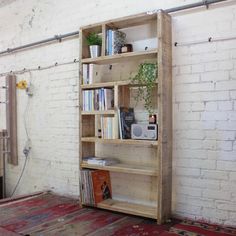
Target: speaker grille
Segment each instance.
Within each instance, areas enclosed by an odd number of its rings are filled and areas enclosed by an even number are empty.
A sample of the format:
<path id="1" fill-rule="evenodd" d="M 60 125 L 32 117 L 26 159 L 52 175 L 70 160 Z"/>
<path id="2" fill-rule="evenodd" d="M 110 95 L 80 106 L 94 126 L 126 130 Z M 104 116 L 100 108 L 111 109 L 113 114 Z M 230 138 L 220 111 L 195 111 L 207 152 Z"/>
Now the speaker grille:
<path id="1" fill-rule="evenodd" d="M 142 135 L 142 128 L 139 126 L 134 126 L 133 128 L 133 132 L 134 136 L 139 137 Z"/>

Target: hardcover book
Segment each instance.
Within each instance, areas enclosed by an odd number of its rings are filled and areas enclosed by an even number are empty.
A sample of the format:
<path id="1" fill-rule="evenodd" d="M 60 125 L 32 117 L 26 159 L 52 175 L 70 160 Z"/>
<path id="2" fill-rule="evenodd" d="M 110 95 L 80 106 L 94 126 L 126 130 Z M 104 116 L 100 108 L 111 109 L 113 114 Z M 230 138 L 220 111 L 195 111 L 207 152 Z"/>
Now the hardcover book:
<path id="1" fill-rule="evenodd" d="M 110 176 L 109 171 L 99 170 L 95 170 L 94 172 L 93 170 L 91 174 L 92 178 L 93 186 L 94 198 L 95 204 L 96 204 L 105 200 L 109 198 L 112 198 L 111 185 Z"/>
<path id="2" fill-rule="evenodd" d="M 118 111 L 119 115 L 119 122 L 120 138 L 123 139 L 131 139 L 131 125 L 135 123 L 134 109 L 132 108 L 120 107 Z"/>

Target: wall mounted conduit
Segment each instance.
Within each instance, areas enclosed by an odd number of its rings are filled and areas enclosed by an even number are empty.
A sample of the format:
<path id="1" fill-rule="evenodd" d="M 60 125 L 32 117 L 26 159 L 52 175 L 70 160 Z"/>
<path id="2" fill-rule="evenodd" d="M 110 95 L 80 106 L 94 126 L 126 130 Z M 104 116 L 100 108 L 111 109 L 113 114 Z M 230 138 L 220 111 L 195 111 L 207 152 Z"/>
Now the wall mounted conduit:
<path id="1" fill-rule="evenodd" d="M 50 38 L 49 38 L 31 43 L 20 46 L 13 48 L 7 48 L 6 50 L 2 51 L 0 51 L 0 56 L 1 56 L 18 51 L 28 48 L 29 48 L 45 44 L 55 41 L 56 42 L 61 42 L 63 38 L 64 39 L 70 37 L 77 36 L 79 35 L 79 31 L 69 33 L 60 35 L 56 35 Z M 198 2 L 181 6 L 163 10 L 167 13 L 172 13 L 180 11 L 182 11 L 195 8 L 204 6 L 204 7 L 208 8 L 210 6 L 209 5 L 218 3 L 222 2 L 231 1 L 229 0 L 205 0 Z M 160 9 L 148 12 L 146 13 L 148 14 L 153 14 L 159 10 Z"/>

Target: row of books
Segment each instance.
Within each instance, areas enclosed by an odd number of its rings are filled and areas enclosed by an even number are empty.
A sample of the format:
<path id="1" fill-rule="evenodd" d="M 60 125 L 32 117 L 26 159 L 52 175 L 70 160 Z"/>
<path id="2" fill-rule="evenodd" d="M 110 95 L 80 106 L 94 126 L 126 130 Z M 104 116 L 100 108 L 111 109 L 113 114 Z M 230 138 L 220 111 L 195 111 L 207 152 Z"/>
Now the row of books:
<path id="1" fill-rule="evenodd" d="M 110 176 L 109 171 L 101 170 L 87 170 L 87 169 L 81 171 L 81 183 L 82 189 L 81 193 L 82 199 L 83 204 L 87 205 L 96 206 L 96 204 L 112 197 L 111 186 Z"/>
<path id="2" fill-rule="evenodd" d="M 83 72 L 82 70 L 83 76 L 83 84 L 91 84 L 97 82 L 95 81 L 99 81 L 99 75 L 100 77 L 99 69 L 100 69 L 99 65 L 93 64 L 83 64 Z"/>
<path id="3" fill-rule="evenodd" d="M 121 48 L 125 43 L 126 38 L 126 34 L 123 32 L 118 30 L 109 29 L 106 33 L 106 55 L 113 55 L 121 52 Z"/>
<path id="4" fill-rule="evenodd" d="M 109 110 L 113 108 L 114 108 L 114 91 L 113 89 L 105 88 L 100 88 L 102 89 L 85 90 L 82 92 L 83 100 L 83 111 Z"/>
<path id="5" fill-rule="evenodd" d="M 114 119 L 116 118 L 112 117 L 101 116 L 101 138 L 108 139 L 114 139 L 116 138 L 115 133 L 116 135 L 116 127 Z"/>

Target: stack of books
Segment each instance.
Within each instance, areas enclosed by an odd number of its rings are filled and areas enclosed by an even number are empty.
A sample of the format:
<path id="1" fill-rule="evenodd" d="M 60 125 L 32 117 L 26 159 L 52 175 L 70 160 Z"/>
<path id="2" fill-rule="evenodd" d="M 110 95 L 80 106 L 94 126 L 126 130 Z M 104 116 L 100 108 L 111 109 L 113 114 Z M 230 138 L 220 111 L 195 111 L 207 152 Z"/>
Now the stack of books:
<path id="1" fill-rule="evenodd" d="M 96 204 L 112 197 L 111 186 L 110 176 L 109 171 L 99 170 L 82 170 L 81 173 L 81 179 L 82 189 L 81 193 L 82 199 L 83 204 L 87 205 L 96 206 Z"/>
<path id="2" fill-rule="evenodd" d="M 106 55 L 112 55 L 116 54 L 121 53 L 121 48 L 125 43 L 126 39 L 126 35 L 125 33 L 118 30 L 114 30 L 110 29 L 106 31 Z"/>
<path id="3" fill-rule="evenodd" d="M 100 65 L 92 64 L 83 64 L 83 84 L 91 84 L 96 82 L 100 80 L 100 69 L 102 69 L 98 66 Z"/>
<path id="4" fill-rule="evenodd" d="M 108 110 L 114 108 L 114 90 L 112 89 L 106 88 L 103 88 L 99 89 L 89 90 L 85 90 L 82 92 L 83 100 L 83 111 L 92 111 L 101 110 L 99 111 Z"/>

